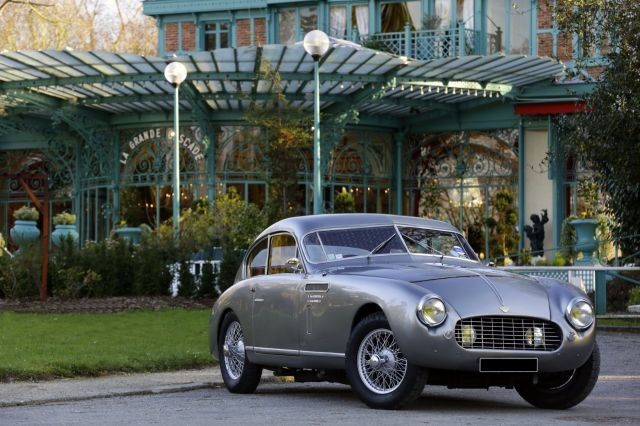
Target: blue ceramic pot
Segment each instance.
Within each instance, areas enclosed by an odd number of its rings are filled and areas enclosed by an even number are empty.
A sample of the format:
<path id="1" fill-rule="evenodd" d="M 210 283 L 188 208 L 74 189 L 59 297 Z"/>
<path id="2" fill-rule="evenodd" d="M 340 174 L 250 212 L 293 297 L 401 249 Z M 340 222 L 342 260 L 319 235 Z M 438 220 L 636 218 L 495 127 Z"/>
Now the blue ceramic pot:
<path id="1" fill-rule="evenodd" d="M 115 233 L 121 238 L 123 238 L 135 244 L 140 244 L 142 229 L 138 227 L 124 227 L 115 229 Z"/>
<path id="2" fill-rule="evenodd" d="M 52 241 L 55 246 L 60 246 L 63 238 L 71 238 L 75 244 L 78 242 L 79 236 L 75 224 L 58 224 L 60 225 L 55 225 L 55 229 L 51 236 L 52 236 Z"/>
<path id="3" fill-rule="evenodd" d="M 14 243 L 21 247 L 32 244 L 38 241 L 40 235 L 40 231 L 37 227 L 37 222 L 28 220 L 16 220 L 14 227 L 10 231 L 10 236 Z"/>
<path id="4" fill-rule="evenodd" d="M 598 222 L 597 219 L 578 219 L 570 222 L 570 225 L 573 226 L 576 232 L 576 243 L 575 247 L 576 251 L 583 253 L 584 258 L 576 262 L 577 264 L 592 265 L 594 262 L 592 255 L 598 247 L 598 243 L 595 237 L 595 233 Z"/>

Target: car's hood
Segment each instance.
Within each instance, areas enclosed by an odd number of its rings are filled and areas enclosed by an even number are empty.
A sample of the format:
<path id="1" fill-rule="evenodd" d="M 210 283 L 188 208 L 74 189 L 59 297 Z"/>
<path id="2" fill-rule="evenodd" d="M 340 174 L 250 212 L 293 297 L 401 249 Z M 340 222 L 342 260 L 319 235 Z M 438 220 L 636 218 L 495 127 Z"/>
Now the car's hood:
<path id="1" fill-rule="evenodd" d="M 463 318 L 484 315 L 502 315 L 536 317 L 550 319 L 549 299 L 545 287 L 533 278 L 489 268 L 465 268 L 436 264 L 412 264 L 408 265 L 390 265 L 368 268 L 356 268 L 342 273 L 392 279 L 412 282 L 438 295 L 447 303 Z"/>

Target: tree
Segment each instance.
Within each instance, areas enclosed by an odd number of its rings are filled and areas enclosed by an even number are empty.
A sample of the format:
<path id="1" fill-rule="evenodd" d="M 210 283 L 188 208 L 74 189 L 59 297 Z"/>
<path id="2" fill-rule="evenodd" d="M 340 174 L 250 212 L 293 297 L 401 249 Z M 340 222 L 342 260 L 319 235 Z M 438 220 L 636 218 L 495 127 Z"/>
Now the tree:
<path id="1" fill-rule="evenodd" d="M 9 50 L 34 49 L 39 50 L 54 49 L 59 50 L 67 48 L 85 50 L 100 50 L 151 55 L 156 53 L 157 33 L 154 19 L 142 15 L 142 2 L 133 0 L 0 0 L 0 50 Z"/>
<path id="2" fill-rule="evenodd" d="M 270 222 L 298 213 L 300 201 L 296 199 L 298 166 L 301 158 L 301 153 L 310 148 L 313 137 L 311 130 L 314 118 L 302 107 L 294 106 L 286 100 L 282 86 L 279 73 L 273 71 L 268 61 L 263 58 L 260 64 L 259 81 L 272 82 L 273 100 L 261 105 L 253 103 L 245 116 L 247 122 L 262 129 L 262 134 L 253 132 L 248 135 L 259 147 L 264 159 L 264 164 L 258 164 L 269 189 L 269 201 L 267 207 L 268 218 Z"/>
<path id="3" fill-rule="evenodd" d="M 614 232 L 615 237 L 624 237 L 620 244 L 627 255 L 640 252 L 640 157 L 638 153 L 640 149 L 640 3 L 635 0 L 565 0 L 556 10 L 556 18 L 564 30 L 577 33 L 582 39 L 582 51 L 587 52 L 603 37 L 597 34 L 607 35 L 610 51 L 606 57 L 609 63 L 602 76 L 602 81 L 585 99 L 585 110 L 581 113 L 564 116 L 559 121 L 560 135 L 568 153 L 588 166 L 594 173 L 594 179 L 606 195 L 605 203 L 617 222 Z M 600 29 L 594 33 L 593 28 Z"/>

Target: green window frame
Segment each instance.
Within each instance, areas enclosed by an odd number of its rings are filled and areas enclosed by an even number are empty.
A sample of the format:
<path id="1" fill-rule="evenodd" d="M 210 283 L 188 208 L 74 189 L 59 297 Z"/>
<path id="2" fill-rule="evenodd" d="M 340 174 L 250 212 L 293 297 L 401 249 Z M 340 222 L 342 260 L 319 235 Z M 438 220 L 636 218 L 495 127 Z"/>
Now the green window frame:
<path id="1" fill-rule="evenodd" d="M 202 23 L 203 41 L 202 45 L 204 51 L 208 51 L 216 49 L 232 47 L 231 38 L 231 23 L 227 20 L 222 20 L 218 21 L 207 21 Z"/>

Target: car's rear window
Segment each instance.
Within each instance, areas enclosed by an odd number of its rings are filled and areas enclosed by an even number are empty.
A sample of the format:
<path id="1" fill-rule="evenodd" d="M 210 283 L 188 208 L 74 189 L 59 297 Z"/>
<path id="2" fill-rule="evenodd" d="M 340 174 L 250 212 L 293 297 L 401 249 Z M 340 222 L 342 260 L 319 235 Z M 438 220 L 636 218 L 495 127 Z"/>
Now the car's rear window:
<path id="1" fill-rule="evenodd" d="M 372 254 L 406 253 L 406 249 L 394 226 L 383 226 L 379 227 L 353 228 L 320 231 L 309 234 L 302 241 L 311 262 L 320 262 L 333 261 L 351 257 L 364 256 Z"/>

